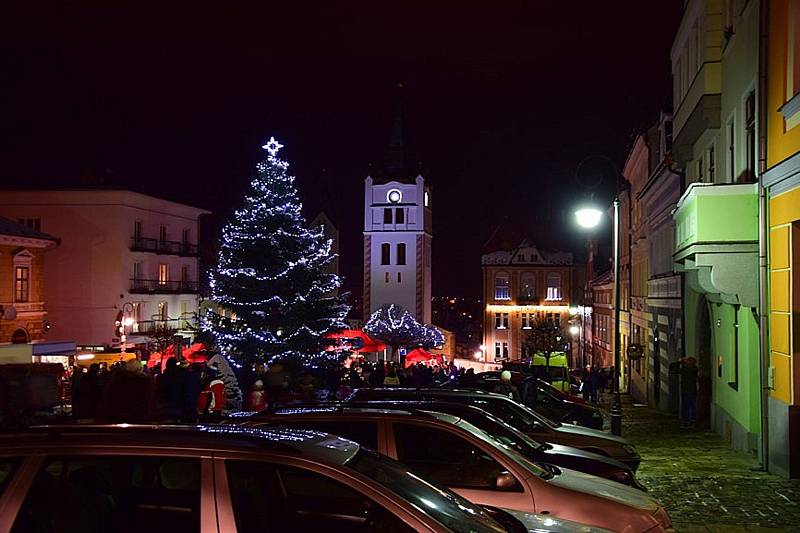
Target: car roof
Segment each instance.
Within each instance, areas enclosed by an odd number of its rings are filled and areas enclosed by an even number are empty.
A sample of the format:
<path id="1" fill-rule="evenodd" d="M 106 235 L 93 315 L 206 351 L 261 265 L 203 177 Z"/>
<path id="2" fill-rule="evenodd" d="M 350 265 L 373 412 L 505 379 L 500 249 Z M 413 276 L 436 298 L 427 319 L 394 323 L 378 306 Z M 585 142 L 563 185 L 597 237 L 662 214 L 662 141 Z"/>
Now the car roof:
<path id="1" fill-rule="evenodd" d="M 341 403 L 335 406 L 313 407 L 304 407 L 281 409 L 269 416 L 269 420 L 278 421 L 281 417 L 300 416 L 307 416 L 312 417 L 319 415 L 334 414 L 338 416 L 354 416 L 373 415 L 380 418 L 385 418 L 393 416 L 410 418 L 414 417 L 433 418 L 449 423 L 457 423 L 461 418 L 450 414 L 437 412 L 432 410 L 412 407 L 395 408 L 364 407 L 360 406 L 351 407 Z"/>
<path id="2" fill-rule="evenodd" d="M 6 452 L 22 449 L 29 453 L 33 450 L 63 446 L 92 446 L 113 445 L 130 447 L 163 448 L 185 448 L 230 451 L 262 451 L 295 454 L 335 464 L 344 464 L 358 452 L 360 446 L 355 442 L 322 432 L 302 429 L 268 428 L 222 424 L 216 425 L 186 425 L 109 424 L 105 425 L 54 425 L 36 426 L 22 430 L 0 432 L 0 450 Z"/>
<path id="3" fill-rule="evenodd" d="M 432 388 L 428 387 L 422 388 L 410 388 L 397 387 L 393 388 L 358 388 L 347 398 L 356 401 L 360 400 L 359 395 L 368 396 L 375 396 L 387 398 L 391 396 L 421 394 L 459 396 L 476 396 L 486 398 L 490 398 L 509 399 L 504 395 L 471 388 Z"/>

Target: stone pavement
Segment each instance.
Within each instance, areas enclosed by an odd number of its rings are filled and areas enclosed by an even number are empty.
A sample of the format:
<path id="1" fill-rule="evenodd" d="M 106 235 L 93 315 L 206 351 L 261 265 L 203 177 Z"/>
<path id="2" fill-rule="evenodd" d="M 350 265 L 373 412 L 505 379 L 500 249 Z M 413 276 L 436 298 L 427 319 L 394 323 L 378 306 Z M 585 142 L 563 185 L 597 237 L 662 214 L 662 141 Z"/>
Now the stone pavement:
<path id="1" fill-rule="evenodd" d="M 720 436 L 702 429 L 682 429 L 677 418 L 643 406 L 635 406 L 624 396 L 623 435 L 637 447 L 643 459 L 637 476 L 655 498 L 663 504 L 670 513 L 677 531 L 682 533 L 707 532 L 749 532 L 800 531 L 800 480 L 787 480 L 759 470 L 760 464 L 754 455 L 733 451 Z"/>

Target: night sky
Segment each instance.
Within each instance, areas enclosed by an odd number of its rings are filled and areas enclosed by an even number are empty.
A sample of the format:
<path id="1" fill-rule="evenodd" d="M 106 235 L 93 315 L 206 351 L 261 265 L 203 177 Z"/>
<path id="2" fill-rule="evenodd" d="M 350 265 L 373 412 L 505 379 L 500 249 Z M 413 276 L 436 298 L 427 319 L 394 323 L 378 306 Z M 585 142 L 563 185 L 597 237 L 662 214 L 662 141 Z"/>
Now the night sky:
<path id="1" fill-rule="evenodd" d="M 576 182 L 575 167 L 586 155 L 605 154 L 621 166 L 635 130 L 651 125 L 670 100 L 669 48 L 680 18 L 681 0 L 550 2 L 532 0 L 525 2 L 390 2 L 346 3 L 261 2 L 230 9 L 226 2 L 205 8 L 197 1 L 180 10 L 107 8 L 78 3 L 55 3 L 27 13 L 6 8 L 0 18 L 0 176 L 3 186 L 117 185 L 214 210 L 217 225 L 237 206 L 269 135 L 282 141 L 309 218 L 324 208 L 341 230 L 341 263 L 348 287 L 360 292 L 364 177 L 382 164 L 402 84 L 406 127 L 412 150 L 433 190 L 434 226 L 434 295 L 479 296 L 480 285 L 479 255 L 486 240 L 511 227 L 545 246 L 581 251 L 581 238 L 568 215 L 587 190 L 580 184 L 595 175 L 606 178 L 596 195 L 608 202 L 614 169 L 602 158 L 589 159 Z"/>

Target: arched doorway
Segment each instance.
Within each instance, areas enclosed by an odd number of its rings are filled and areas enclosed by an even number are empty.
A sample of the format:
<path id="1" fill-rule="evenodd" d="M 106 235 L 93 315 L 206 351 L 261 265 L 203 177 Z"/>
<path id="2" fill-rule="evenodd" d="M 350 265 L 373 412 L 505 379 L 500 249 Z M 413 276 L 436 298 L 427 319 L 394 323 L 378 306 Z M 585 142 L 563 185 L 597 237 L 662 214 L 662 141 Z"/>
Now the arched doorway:
<path id="1" fill-rule="evenodd" d="M 712 353 L 712 326 L 710 314 L 710 304 L 704 295 L 700 295 L 697 308 L 696 333 L 696 353 L 698 368 L 697 420 L 698 424 L 708 427 L 710 423 L 710 410 L 712 395 L 712 372 L 714 372 L 714 363 Z"/>
<path id="2" fill-rule="evenodd" d="M 28 334 L 25 329 L 19 328 L 13 332 L 11 339 L 11 344 L 26 344 L 29 340 Z"/>

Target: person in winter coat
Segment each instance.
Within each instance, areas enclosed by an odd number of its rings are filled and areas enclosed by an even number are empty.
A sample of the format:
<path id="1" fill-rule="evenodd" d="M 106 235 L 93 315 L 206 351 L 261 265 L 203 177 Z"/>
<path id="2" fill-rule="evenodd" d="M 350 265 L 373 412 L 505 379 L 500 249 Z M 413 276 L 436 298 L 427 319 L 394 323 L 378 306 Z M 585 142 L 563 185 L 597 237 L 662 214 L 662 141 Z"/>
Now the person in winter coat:
<path id="1" fill-rule="evenodd" d="M 505 395 L 516 401 L 520 401 L 520 396 L 518 390 L 511 382 L 511 372 L 505 369 L 501 374 L 501 381 L 494 388 L 493 392 Z"/>
<path id="2" fill-rule="evenodd" d="M 223 381 L 219 377 L 218 372 L 214 369 L 209 367 L 206 372 L 206 385 L 198 400 L 198 413 L 202 416 L 217 418 L 221 417 L 222 412 L 225 402 L 225 386 Z"/>

